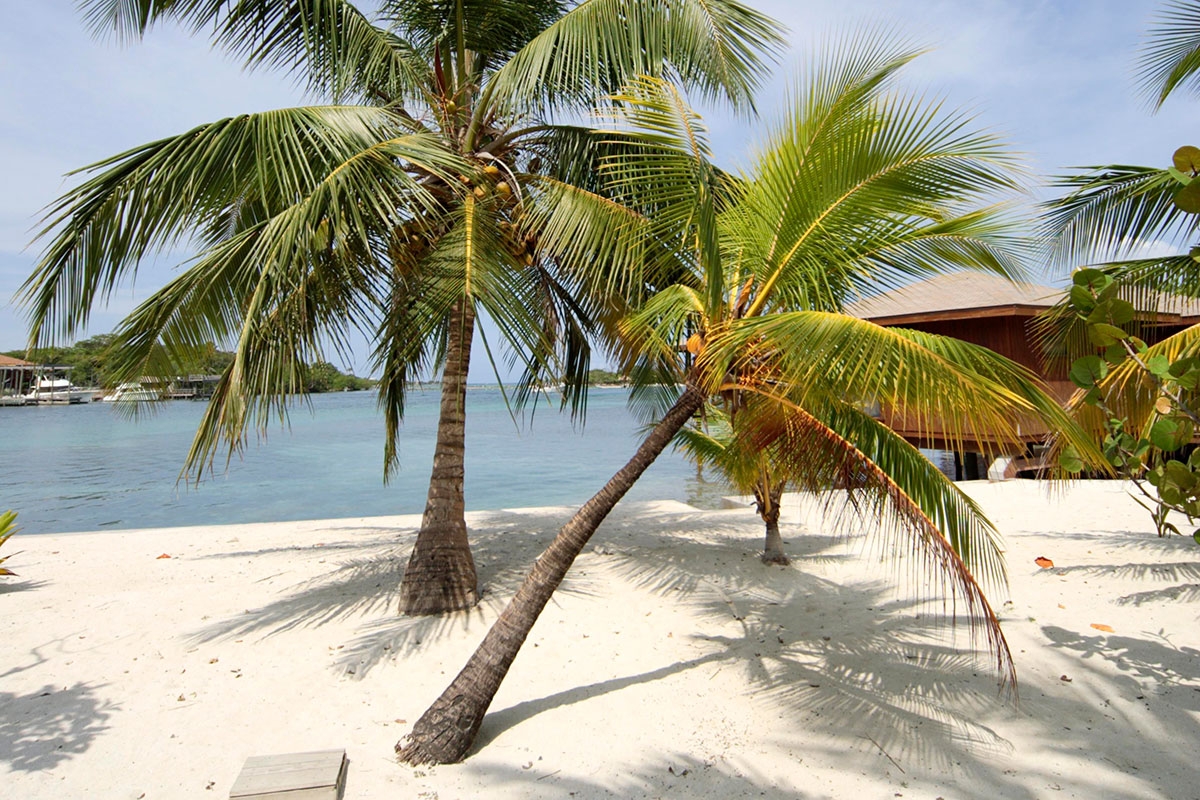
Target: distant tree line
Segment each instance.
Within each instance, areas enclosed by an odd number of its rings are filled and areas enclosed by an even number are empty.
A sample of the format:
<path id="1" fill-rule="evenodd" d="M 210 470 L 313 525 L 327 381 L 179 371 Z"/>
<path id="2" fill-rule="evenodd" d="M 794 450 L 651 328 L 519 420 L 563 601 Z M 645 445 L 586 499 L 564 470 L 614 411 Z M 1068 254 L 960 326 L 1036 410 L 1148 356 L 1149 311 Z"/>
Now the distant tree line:
<path id="1" fill-rule="evenodd" d="M 66 368 L 68 378 L 78 386 L 111 386 L 110 351 L 115 337 L 111 334 L 100 334 L 66 347 L 53 347 L 6 351 L 5 355 L 39 364 Z M 374 387 L 375 381 L 342 372 L 328 362 L 318 361 L 310 367 L 307 388 L 310 393 L 365 390 Z M 193 363 L 188 365 L 188 374 L 213 375 L 222 373 L 234 359 L 234 353 L 220 350 L 214 344 L 210 343 L 199 351 Z"/>
<path id="2" fill-rule="evenodd" d="M 625 385 L 629 383 L 629 378 L 618 373 L 600 369 L 593 369 L 588 372 L 588 385 L 595 385 L 612 384 L 621 385 Z"/>

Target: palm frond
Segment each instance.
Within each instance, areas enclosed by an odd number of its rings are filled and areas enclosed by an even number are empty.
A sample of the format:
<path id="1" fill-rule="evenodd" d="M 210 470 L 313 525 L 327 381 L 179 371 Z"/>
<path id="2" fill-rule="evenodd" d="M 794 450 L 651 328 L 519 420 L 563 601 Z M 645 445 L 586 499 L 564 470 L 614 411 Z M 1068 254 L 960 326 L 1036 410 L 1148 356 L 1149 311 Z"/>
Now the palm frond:
<path id="1" fill-rule="evenodd" d="M 182 244 L 197 231 L 229 224 L 231 212 L 251 206 L 279 232 L 274 246 L 297 252 L 351 235 L 365 240 L 368 229 L 401 222 L 398 209 L 433 210 L 436 201 L 404 167 L 414 165 L 449 182 L 465 165 L 431 136 L 397 131 L 396 117 L 376 108 L 323 107 L 278 110 L 224 120 L 126 152 L 86 169 L 99 173 L 62 197 L 47 213 L 41 237 L 49 239 L 45 252 L 20 291 L 20 300 L 30 308 L 32 342 L 42 341 L 47 335 L 68 337 L 86 325 L 92 306 L 137 272 L 138 264 L 150 254 Z"/>
<path id="2" fill-rule="evenodd" d="M 766 375 L 781 385 L 795 387 L 792 399 L 806 406 L 836 398 L 865 408 L 878 403 L 922 433 L 941 435 L 953 443 L 971 437 L 993 448 L 1022 447 L 1021 427 L 1035 421 L 1052 430 L 1062 429 L 1089 462 L 1104 463 L 1101 456 L 1085 434 L 1072 424 L 1056 401 L 1045 392 L 1037 378 L 1025 368 L 983 347 L 947 337 L 899 328 L 886 328 L 842 314 L 819 312 L 789 312 L 742 320 L 710 338 L 702 364 L 728 364 L 720 374 L 708 369 L 716 391 L 730 374 L 748 376 L 737 381 L 738 386 L 755 385 L 757 375 Z"/>
<path id="3" fill-rule="evenodd" d="M 1015 224 L 1003 221 L 1003 207 L 962 215 L 963 208 L 997 192 L 1013 192 L 1021 186 L 1014 161 L 996 137 L 971 129 L 969 118 L 944 114 L 938 105 L 902 95 L 882 93 L 896 72 L 916 53 L 884 37 L 873 50 L 854 49 L 834 56 L 807 84 L 793 92 L 792 113 L 774 130 L 750 175 L 743 206 L 730 225 L 731 248 L 740 254 L 742 272 L 756 277 L 749 314 L 761 313 L 777 291 L 794 300 L 807 297 L 807 308 L 836 307 L 876 278 L 893 282 L 955 263 L 1010 273 L 1020 270 Z M 950 246 L 955 230 L 963 235 L 957 246 Z M 923 232 L 931 235 L 927 245 L 920 245 Z"/>
<path id="4" fill-rule="evenodd" d="M 628 80 L 639 75 L 665 76 L 672 74 L 707 98 L 727 100 L 737 107 L 750 108 L 758 82 L 765 76 L 764 52 L 769 58 L 782 51 L 783 39 L 778 24 L 737 0 L 591 0 L 577 5 L 535 37 L 498 70 L 489 89 L 494 103 L 503 109 L 532 109 L 540 112 L 553 107 L 586 110 L 599 98 L 618 90 Z"/>
<path id="5" fill-rule="evenodd" d="M 1200 217 L 1184 213 L 1175 206 L 1173 199 L 1180 186 L 1165 169 L 1133 166 L 1092 167 L 1078 174 L 1060 177 L 1052 184 L 1067 191 L 1065 195 L 1044 205 L 1042 233 L 1053 240 L 1052 256 L 1056 262 L 1072 267 L 1085 263 L 1118 259 L 1137 254 L 1137 250 L 1160 239 L 1175 245 L 1195 233 L 1200 225 Z"/>
<path id="6" fill-rule="evenodd" d="M 141 38 L 154 23 L 171 18 L 198 31 L 211 30 L 214 43 L 245 59 L 246 66 L 279 69 L 296 77 L 313 94 L 339 101 L 351 97 L 376 97 L 389 102 L 417 96 L 429 80 L 428 61 L 405 39 L 375 25 L 347 0 L 101 0 L 85 0 L 82 6 L 85 18 L 95 33 L 113 30 L 123 39 Z"/>
<path id="7" fill-rule="evenodd" d="M 1156 15 L 1153 26 L 1145 36 L 1137 66 L 1137 77 L 1142 92 L 1150 98 L 1155 108 L 1159 108 L 1176 89 L 1182 87 L 1195 94 L 1200 88 L 1200 4 L 1192 0 L 1173 0 L 1164 5 Z"/>
<path id="8" fill-rule="evenodd" d="M 457 46 L 460 40 L 464 48 L 491 62 L 498 63 L 505 61 L 534 37 L 565 14 L 571 5 L 564 0 L 386 0 L 381 4 L 380 15 L 424 53 L 428 54 L 441 43 L 448 42 Z"/>

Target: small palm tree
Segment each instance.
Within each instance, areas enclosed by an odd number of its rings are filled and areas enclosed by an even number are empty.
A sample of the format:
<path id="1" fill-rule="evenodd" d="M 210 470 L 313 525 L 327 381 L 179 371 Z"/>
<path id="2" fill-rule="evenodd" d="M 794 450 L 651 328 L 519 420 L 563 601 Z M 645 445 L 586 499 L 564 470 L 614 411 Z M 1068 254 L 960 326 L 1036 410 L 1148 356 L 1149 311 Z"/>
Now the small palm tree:
<path id="1" fill-rule="evenodd" d="M 910 445 L 861 409 L 876 400 L 928 425 L 936 418 L 955 437 L 973 430 L 1014 443 L 1022 418 L 1039 417 L 1100 458 L 1026 370 L 984 349 L 940 336 L 877 326 L 841 312 L 846 297 L 896 284 L 912 276 L 966 266 L 1012 275 L 1020 270 L 1013 220 L 1000 208 L 975 206 L 984 195 L 1014 189 L 1012 161 L 996 140 L 918 100 L 890 91 L 894 76 L 916 53 L 884 36 L 852 38 L 816 66 L 794 94 L 748 175 L 738 179 L 713 167 L 704 127 L 675 88 L 655 78 L 636 81 L 615 99 L 610 136 L 629 150 L 603 167 L 609 190 L 622 204 L 644 213 L 654 255 L 675 264 L 659 271 L 673 278 L 623 320 L 620 356 L 640 382 L 640 397 L 662 400 L 660 417 L 625 466 L 564 525 L 458 676 L 396 747 L 402 760 L 413 763 L 458 761 L 467 753 L 492 698 L 541 611 L 590 537 L 617 502 L 710 397 L 761 409 L 742 435 L 766 449 L 779 444 L 787 472 L 845 488 L 853 503 L 831 507 L 847 525 L 869 517 L 871 527 L 928 570 L 917 591 L 947 590 L 987 642 L 1003 680 L 1013 679 L 1012 657 L 979 581 L 1001 585 L 1005 575 L 994 529 L 977 507 Z"/>
<path id="2" fill-rule="evenodd" d="M 733 416 L 719 406 L 710 403 L 705 406 L 701 424 L 685 426 L 676 436 L 676 444 L 701 466 L 713 467 L 737 492 L 754 496 L 756 510 L 765 525 L 765 536 L 762 560 L 768 564 L 786 565 L 790 563 L 784 549 L 779 527 L 780 505 L 783 494 L 789 484 L 788 476 L 782 472 L 783 459 L 776 444 L 765 449 L 744 437 L 736 436 L 732 422 Z"/>
<path id="3" fill-rule="evenodd" d="M 164 18 L 214 30 L 215 41 L 255 65 L 294 71 L 328 105 L 278 110 L 226 119 L 127 151 L 86 169 L 92 176 L 62 197 L 48 213 L 45 253 L 23 289 L 31 314 L 31 341 L 70 336 L 86 325 L 90 313 L 154 251 L 194 241 L 199 251 L 181 274 L 137 307 L 117 335 L 115 382 L 173 373 L 207 342 L 235 343 L 237 357 L 224 372 L 198 431 L 185 470 L 199 474 L 226 445 L 231 456 L 249 432 L 286 418 L 289 403 L 307 386 L 306 370 L 330 348 L 346 353 L 356 331 L 372 342 L 386 424 L 385 476 L 398 465 L 397 437 L 410 380 L 425 369 L 441 367 L 442 392 L 434 461 L 422 524 L 400 589 L 404 613 L 438 613 L 474 605 L 478 586 L 464 518 L 464 413 L 476 318 L 489 316 L 525 375 L 516 399 L 525 400 L 547 375 L 565 380 L 564 402 L 582 414 L 591 336 L 646 284 L 628 219 L 595 190 L 593 162 L 609 149 L 586 127 L 564 123 L 636 74 L 673 74 L 705 95 L 747 110 L 766 56 L 781 45 L 779 26 L 735 0 L 384 0 L 376 23 L 345 0 L 86 0 L 90 24 L 136 37 Z"/>

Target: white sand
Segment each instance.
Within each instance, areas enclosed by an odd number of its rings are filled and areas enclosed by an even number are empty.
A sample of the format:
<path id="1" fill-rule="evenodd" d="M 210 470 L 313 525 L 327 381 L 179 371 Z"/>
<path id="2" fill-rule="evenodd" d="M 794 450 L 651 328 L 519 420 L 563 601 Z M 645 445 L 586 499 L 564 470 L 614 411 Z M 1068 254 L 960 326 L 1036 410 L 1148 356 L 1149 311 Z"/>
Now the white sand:
<path id="1" fill-rule="evenodd" d="M 766 568 L 757 561 L 762 527 L 750 510 L 701 512 L 673 502 L 621 508 L 597 535 L 535 628 L 492 707 L 475 752 L 461 765 L 416 769 L 396 764 L 391 747 L 459 669 L 522 573 L 571 510 L 536 509 L 470 514 L 485 597 L 481 610 L 454 618 L 410 620 L 395 616 L 397 580 L 417 519 L 405 517 L 14 538 L 7 548 L 23 551 L 8 562 L 22 577 L 0 582 L 4 658 L 0 672 L 0 795 L 12 798 L 225 798 L 246 756 L 345 747 L 351 760 L 346 798 L 706 797 L 845 798 L 1200 798 L 1200 549 L 1189 539 L 1159 540 L 1143 512 L 1114 484 L 1082 484 L 1050 500 L 1035 483 L 967 484 L 1007 536 L 1012 602 L 993 594 L 1019 667 L 1020 707 L 996 698 L 994 676 L 929 615 L 889 589 L 891 572 L 863 555 L 863 541 L 830 539 L 790 497 L 784 533 L 794 566 Z M 1038 569 L 1034 557 L 1053 558 L 1055 569 Z"/>

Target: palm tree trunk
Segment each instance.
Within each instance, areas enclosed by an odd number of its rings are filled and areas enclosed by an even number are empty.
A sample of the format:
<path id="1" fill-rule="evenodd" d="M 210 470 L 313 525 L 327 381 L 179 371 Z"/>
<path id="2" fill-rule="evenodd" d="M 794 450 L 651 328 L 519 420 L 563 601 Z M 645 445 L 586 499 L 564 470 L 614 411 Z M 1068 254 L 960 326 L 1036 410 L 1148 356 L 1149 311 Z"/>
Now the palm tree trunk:
<path id="1" fill-rule="evenodd" d="M 541 554 L 515 595 L 456 678 L 415 724 L 411 733 L 395 746 L 400 760 L 412 764 L 457 762 L 463 759 L 472 745 L 487 709 L 520 648 L 544 607 L 585 545 L 610 511 L 704 402 L 704 393 L 690 386 L 641 444 L 632 458 L 566 523 L 546 550 Z"/>
<path id="2" fill-rule="evenodd" d="M 779 528 L 780 504 L 784 484 L 780 483 L 764 487 L 761 481 L 755 488 L 756 508 L 766 527 L 766 536 L 762 559 L 763 563 L 786 565 L 791 562 L 783 551 Z"/>
<path id="3" fill-rule="evenodd" d="M 462 300 L 452 308 L 441 390 L 440 409 L 433 466 L 422 523 L 401 584 L 401 613 L 409 615 L 438 614 L 475 606 L 477 600 L 477 575 L 467 536 L 463 488 L 464 476 L 466 387 L 474 322 L 474 309 L 468 301 Z"/>

